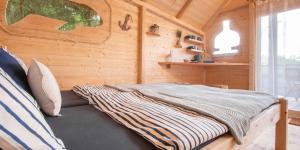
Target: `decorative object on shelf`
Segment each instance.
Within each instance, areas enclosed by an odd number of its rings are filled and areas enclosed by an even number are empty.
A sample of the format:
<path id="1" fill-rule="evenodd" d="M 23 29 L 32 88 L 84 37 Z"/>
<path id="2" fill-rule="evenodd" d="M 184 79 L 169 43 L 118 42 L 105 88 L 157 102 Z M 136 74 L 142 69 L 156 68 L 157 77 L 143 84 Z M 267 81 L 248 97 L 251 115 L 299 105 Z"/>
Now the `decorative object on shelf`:
<path id="1" fill-rule="evenodd" d="M 191 52 L 201 53 L 205 52 L 203 50 L 198 48 L 199 47 L 192 45 L 194 46 L 189 46 L 188 45 L 187 50 Z"/>
<path id="2" fill-rule="evenodd" d="M 149 35 L 151 35 L 160 36 L 159 31 L 160 27 L 156 24 L 154 24 L 150 26 L 149 32 L 146 33 Z"/>
<path id="3" fill-rule="evenodd" d="M 203 60 L 203 63 L 215 63 L 215 61 L 211 60 Z"/>
<path id="4" fill-rule="evenodd" d="M 175 47 L 178 48 L 182 48 L 181 40 L 182 34 L 182 33 L 179 29 L 176 33 L 177 41 Z"/>
<path id="5" fill-rule="evenodd" d="M 184 41 L 191 44 L 196 45 L 204 45 L 204 43 L 205 42 L 196 40 L 190 39 L 185 39 Z"/>
<path id="6" fill-rule="evenodd" d="M 193 60 L 192 58 L 191 62 L 196 63 L 197 63 L 201 62 L 202 58 L 202 55 L 200 54 L 196 54 L 195 56 L 194 54 Z"/>
<path id="7" fill-rule="evenodd" d="M 122 23 L 123 22 L 119 21 L 119 26 L 123 31 L 127 31 L 131 29 L 131 26 L 129 24 L 130 21 L 132 24 L 133 21 L 132 16 L 129 14 L 128 13 L 125 17 L 125 21 Z"/>
<path id="8" fill-rule="evenodd" d="M 212 56 L 206 51 L 208 50 L 204 50 L 203 54 L 202 52 L 203 59 L 203 63 L 214 63 Z"/>
<path id="9" fill-rule="evenodd" d="M 202 41 L 202 37 L 194 35 L 187 35 L 187 37 L 186 35 L 184 39 L 187 40 L 193 40 Z"/>
<path id="10" fill-rule="evenodd" d="M 191 60 L 187 59 L 182 60 L 186 63 L 191 62 L 189 61 Z"/>
<path id="11" fill-rule="evenodd" d="M 202 39 L 199 35 L 196 40 L 201 41 L 202 41 Z"/>
<path id="12" fill-rule="evenodd" d="M 160 36 L 159 30 L 160 28 L 157 24 L 153 24 L 152 26 L 151 24 L 149 31 L 146 33 L 149 35 Z"/>
<path id="13" fill-rule="evenodd" d="M 167 62 L 173 62 L 173 50 L 170 50 L 169 56 L 168 54 L 167 56 L 166 59 L 167 57 Z"/>
<path id="14" fill-rule="evenodd" d="M 6 8 L 6 23 L 9 25 L 13 24 L 23 19 L 27 16 L 33 14 L 64 21 L 66 22 L 64 25 L 58 28 L 61 31 L 69 31 L 75 29 L 76 25 L 80 24 L 86 27 L 95 27 L 99 26 L 103 24 L 103 20 L 97 13 L 97 12 L 90 7 L 84 4 L 80 4 L 69 0 L 53 0 L 45 2 L 45 0 L 8 0 Z"/>
<path id="15" fill-rule="evenodd" d="M 202 37 L 193 35 L 187 35 L 186 37 L 185 35 L 184 41 L 195 45 L 203 45 L 204 43 L 202 39 Z"/>
<path id="16" fill-rule="evenodd" d="M 159 33 L 160 26 L 156 25 L 158 24 L 152 24 L 154 25 L 150 26 L 150 32 Z"/>

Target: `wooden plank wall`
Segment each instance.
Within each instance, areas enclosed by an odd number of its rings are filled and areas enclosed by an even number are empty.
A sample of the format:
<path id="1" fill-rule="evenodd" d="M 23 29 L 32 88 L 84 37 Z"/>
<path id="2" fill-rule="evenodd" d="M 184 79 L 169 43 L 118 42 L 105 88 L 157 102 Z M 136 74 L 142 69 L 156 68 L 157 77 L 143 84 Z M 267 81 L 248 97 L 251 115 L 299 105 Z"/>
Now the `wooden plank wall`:
<path id="1" fill-rule="evenodd" d="M 146 57 L 145 72 L 146 76 L 145 81 L 146 83 L 161 82 L 182 82 L 198 84 L 203 84 L 205 79 L 203 68 L 199 67 L 177 66 L 173 66 L 170 68 L 168 68 L 164 65 L 159 65 L 157 61 L 168 61 L 167 58 L 169 55 L 171 50 L 173 50 L 173 54 L 172 61 L 181 61 L 184 59 L 191 59 L 194 54 L 192 53 L 187 53 L 185 48 L 189 45 L 183 42 L 183 36 L 190 34 L 196 34 L 187 30 L 161 18 L 148 12 L 146 18 L 147 18 L 146 23 L 147 28 L 154 23 L 160 25 L 160 31 L 161 37 L 146 35 L 145 46 L 145 53 Z M 183 48 L 175 48 L 176 40 L 176 31 L 178 30 L 182 31 L 182 44 Z"/>
<path id="2" fill-rule="evenodd" d="M 59 83 L 61 89 L 66 90 L 77 84 L 94 83 L 137 83 L 138 81 L 138 22 L 138 7 L 119 0 L 108 0 L 112 9 L 111 18 L 112 16 L 111 36 L 108 40 L 100 44 L 95 45 L 80 43 L 74 43 L 65 41 L 10 35 L 6 32 L 0 29 L 0 44 L 7 45 L 9 50 L 16 55 L 24 60 L 27 65 L 29 66 L 33 58 L 37 59 L 48 66 L 53 72 Z M 156 23 L 161 26 L 161 37 L 155 37 L 145 36 L 145 45 L 146 61 L 145 77 L 146 82 L 178 82 L 203 83 L 204 76 L 201 68 L 185 67 L 174 67 L 167 69 L 157 64 L 158 60 L 163 60 L 175 44 L 176 29 L 181 29 L 186 35 L 191 33 L 174 24 L 152 14 L 148 12 L 145 14 L 150 17 L 146 21 L 146 27 L 153 23 Z M 124 21 L 124 16 L 129 13 L 133 18 L 133 23 L 130 23 L 132 29 L 126 32 L 121 30 L 118 25 L 119 20 Z M 183 50 L 176 50 L 175 57 L 177 57 L 185 51 Z M 49 23 L 41 21 L 41 25 Z M 41 32 L 36 31 L 31 34 L 37 34 Z M 192 55 L 188 54 L 183 56 L 189 57 Z M 93 34 L 101 34 L 101 32 L 96 32 Z M 107 10 L 101 13 L 108 13 Z M 2 14 L 5 10 L 0 10 Z M 2 2 L 5 0 L 0 0 Z"/>
<path id="3" fill-rule="evenodd" d="M 214 39 L 218 33 L 222 32 L 222 21 L 229 19 L 231 22 L 231 26 L 232 30 L 239 32 L 241 39 L 240 50 L 238 54 L 229 56 L 215 57 L 213 58 L 217 61 L 222 62 L 249 63 L 249 6 L 245 6 L 230 11 L 224 12 L 220 14 L 210 27 L 206 30 L 207 46 L 208 50 L 213 50 Z M 206 72 L 206 83 L 211 84 L 222 84 L 229 85 L 229 88 L 234 88 L 249 89 L 249 68 L 241 67 L 216 67 L 212 68 L 208 68 Z"/>
<path id="4" fill-rule="evenodd" d="M 69 89 L 76 84 L 93 83 L 137 83 L 137 54 L 138 34 L 137 29 L 138 19 L 138 8 L 120 0 L 110 0 L 109 2 L 112 8 L 112 31 L 110 39 L 103 43 L 98 45 L 83 44 L 79 43 L 75 44 L 71 42 L 65 42 L 57 40 L 49 40 L 45 39 L 11 36 L 2 30 L 0 28 L 0 43 L 8 46 L 9 51 L 15 54 L 19 57 L 23 59 L 28 66 L 30 65 L 32 59 L 34 58 L 44 63 L 52 70 L 60 85 L 61 89 Z M 125 32 L 120 29 L 117 22 L 120 20 L 124 21 L 124 18 L 127 13 L 131 14 L 134 19 L 131 24 L 132 30 Z M 0 13 L 4 13 L 2 9 Z M 101 33 L 93 33 L 97 35 Z"/>

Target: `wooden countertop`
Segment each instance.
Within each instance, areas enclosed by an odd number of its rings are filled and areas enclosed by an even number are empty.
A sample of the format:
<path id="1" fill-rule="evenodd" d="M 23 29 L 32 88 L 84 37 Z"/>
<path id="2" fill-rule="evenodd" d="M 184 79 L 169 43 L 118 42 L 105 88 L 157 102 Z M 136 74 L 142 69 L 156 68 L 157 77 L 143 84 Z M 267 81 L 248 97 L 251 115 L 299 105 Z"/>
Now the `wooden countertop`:
<path id="1" fill-rule="evenodd" d="M 217 63 L 219 62 L 213 63 L 198 63 L 182 62 L 159 62 L 160 65 L 167 65 L 169 66 L 174 65 L 178 65 L 193 66 L 242 66 L 249 67 L 249 64 L 247 63 Z"/>

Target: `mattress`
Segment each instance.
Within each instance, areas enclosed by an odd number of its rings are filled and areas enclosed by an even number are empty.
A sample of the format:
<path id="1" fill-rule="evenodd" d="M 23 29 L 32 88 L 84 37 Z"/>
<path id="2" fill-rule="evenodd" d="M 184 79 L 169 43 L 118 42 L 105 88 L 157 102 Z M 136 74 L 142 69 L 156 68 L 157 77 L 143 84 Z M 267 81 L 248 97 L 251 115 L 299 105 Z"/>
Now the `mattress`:
<path id="1" fill-rule="evenodd" d="M 47 117 L 46 115 L 46 120 L 52 129 L 56 136 L 61 139 L 64 143 L 67 149 L 76 150 L 86 149 L 87 150 L 99 149 L 108 150 L 118 149 L 127 150 L 152 150 L 157 148 L 141 136 L 137 134 L 133 131 L 119 124 L 113 120 L 107 115 L 94 108 L 92 105 L 88 105 L 86 100 L 82 99 L 71 91 L 63 91 L 62 94 L 63 102 L 62 102 L 64 106 L 61 111 L 62 117 Z M 200 145 L 194 149 L 199 149 L 204 146 L 211 142 L 211 141 Z"/>
<path id="2" fill-rule="evenodd" d="M 46 119 L 53 131 L 57 137 L 62 139 L 67 149 L 75 150 L 90 149 L 106 149 L 108 150 L 113 149 L 134 150 L 139 150 L 141 149 L 146 150 L 155 149 L 155 147 L 150 143 L 132 131 L 118 124 L 105 114 L 100 112 L 94 108 L 90 105 L 84 105 L 82 106 L 77 106 L 73 107 L 63 108 L 61 112 L 62 116 L 60 117 L 47 117 Z"/>
<path id="3" fill-rule="evenodd" d="M 88 101 L 83 99 L 75 94 L 73 91 L 69 90 L 70 91 L 61 91 L 62 99 L 62 108 L 72 107 L 77 106 L 87 105 L 89 104 Z"/>

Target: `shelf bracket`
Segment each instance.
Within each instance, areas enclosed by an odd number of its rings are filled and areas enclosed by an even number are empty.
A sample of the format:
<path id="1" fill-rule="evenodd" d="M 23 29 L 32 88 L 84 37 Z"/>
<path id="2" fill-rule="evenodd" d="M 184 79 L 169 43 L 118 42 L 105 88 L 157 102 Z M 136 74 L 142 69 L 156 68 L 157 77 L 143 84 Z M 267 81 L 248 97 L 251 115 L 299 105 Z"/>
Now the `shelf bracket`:
<path id="1" fill-rule="evenodd" d="M 166 66 L 169 70 L 171 68 L 171 64 L 167 64 Z"/>

